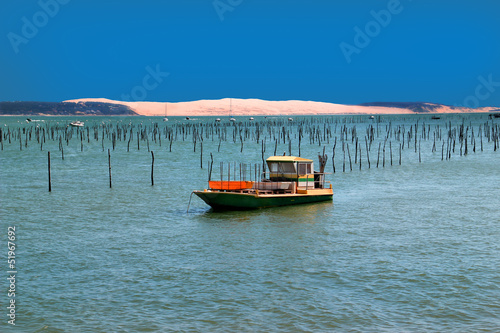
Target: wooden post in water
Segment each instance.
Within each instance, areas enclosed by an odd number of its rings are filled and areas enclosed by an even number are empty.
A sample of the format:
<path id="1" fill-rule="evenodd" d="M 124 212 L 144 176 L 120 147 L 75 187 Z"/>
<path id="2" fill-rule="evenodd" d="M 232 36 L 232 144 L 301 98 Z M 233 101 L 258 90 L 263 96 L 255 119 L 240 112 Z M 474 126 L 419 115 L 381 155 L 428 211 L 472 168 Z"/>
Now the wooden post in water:
<path id="1" fill-rule="evenodd" d="M 302 133 L 301 135 L 302 130 L 299 130 L 299 158 L 300 156 L 300 142 L 302 138 Z M 276 155 L 275 153 L 274 155 Z"/>
<path id="2" fill-rule="evenodd" d="M 481 152 L 483 151 L 483 147 L 482 134 L 482 127 L 480 127 L 479 130 L 480 142 L 481 148 Z"/>
<path id="3" fill-rule="evenodd" d="M 333 173 L 335 173 L 335 160 L 334 162 L 335 154 L 336 140 L 336 136 L 335 138 L 335 142 L 333 148 L 332 161 Z"/>
<path id="4" fill-rule="evenodd" d="M 418 129 L 417 124 L 418 126 L 418 120 L 416 125 L 415 123 L 415 154 L 417 151 L 417 138 L 418 134 L 417 136 Z"/>
<path id="5" fill-rule="evenodd" d="M 62 141 L 62 137 L 59 137 L 59 148 L 61 151 L 61 155 L 63 161 L 64 159 L 64 151 Z"/>
<path id="6" fill-rule="evenodd" d="M 108 162 L 109 178 L 109 185 L 111 189 L 112 187 L 112 181 L 111 170 L 110 153 L 110 149 L 108 149 Z"/>
<path id="7" fill-rule="evenodd" d="M 385 169 L 385 149 L 387 138 L 386 138 L 384 142 L 383 151 L 383 166 Z"/>
<path id="8" fill-rule="evenodd" d="M 213 157 L 212 153 L 210 153 L 211 161 L 210 160 L 209 171 L 209 181 L 211 181 L 212 170 L 213 166 Z"/>
<path id="9" fill-rule="evenodd" d="M 51 166 L 50 155 L 50 151 L 48 151 L 48 191 L 51 192 Z"/>
<path id="10" fill-rule="evenodd" d="M 152 158 L 151 175 L 151 185 L 154 186 L 154 154 L 152 150 L 151 152 Z"/>
<path id="11" fill-rule="evenodd" d="M 390 147 L 389 145 L 390 151 L 390 160 L 391 166 L 393 165 L 392 150 L 392 141 L 390 141 Z"/>
<path id="12" fill-rule="evenodd" d="M 370 163 L 369 154 L 369 149 L 366 135 L 365 138 L 365 142 L 366 146 L 367 160 L 369 169 L 371 167 Z"/>
<path id="13" fill-rule="evenodd" d="M 419 163 L 421 163 L 421 140 L 419 140 L 418 150 L 419 156 Z"/>
<path id="14" fill-rule="evenodd" d="M 358 149 L 358 139 L 356 136 L 355 147 L 355 164 L 357 163 Z"/>
<path id="15" fill-rule="evenodd" d="M 468 147 L 467 140 L 468 134 L 468 130 L 466 131 L 465 140 L 465 148 L 464 155 L 468 155 Z"/>
<path id="16" fill-rule="evenodd" d="M 345 152 L 345 148 L 343 151 L 343 172 L 345 172 L 345 154 L 346 156 Z"/>
<path id="17" fill-rule="evenodd" d="M 325 153 L 325 149 L 326 147 L 323 148 L 323 153 L 321 154 L 318 153 L 319 162 L 320 166 L 319 167 L 319 171 L 320 173 L 324 173 L 324 171 L 327 161 L 327 155 Z"/>
<path id="18" fill-rule="evenodd" d="M 200 145 L 200 168 L 203 169 L 203 143 L 201 140 Z"/>
<path id="19" fill-rule="evenodd" d="M 403 146 L 400 142 L 399 149 L 399 165 L 401 165 L 401 159 L 402 147 L 404 147 L 404 143 Z M 404 138 L 404 135 L 403 136 Z"/>
<path id="20" fill-rule="evenodd" d="M 359 168 L 361 171 L 362 167 L 362 151 L 361 144 L 359 144 Z"/>
<path id="21" fill-rule="evenodd" d="M 265 148 L 265 139 L 263 139 L 262 142 L 261 154 L 262 162 L 262 171 L 265 172 L 265 156 L 264 154 L 266 149 Z"/>
<path id="22" fill-rule="evenodd" d="M 347 145 L 347 149 L 349 161 L 350 167 L 350 171 L 352 171 L 352 164 L 350 152 L 348 142 Z"/>
<path id="23" fill-rule="evenodd" d="M 378 154 L 377 159 L 377 169 L 379 166 L 379 161 L 380 153 L 381 143 L 379 142 Z"/>

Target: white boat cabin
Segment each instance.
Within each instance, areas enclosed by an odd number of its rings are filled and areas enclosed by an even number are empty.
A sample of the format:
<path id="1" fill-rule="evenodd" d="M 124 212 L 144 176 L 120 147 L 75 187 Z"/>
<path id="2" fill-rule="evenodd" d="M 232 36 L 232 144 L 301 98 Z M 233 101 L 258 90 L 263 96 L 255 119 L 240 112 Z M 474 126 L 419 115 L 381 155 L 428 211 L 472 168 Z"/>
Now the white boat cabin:
<path id="1" fill-rule="evenodd" d="M 323 188 L 324 184 L 324 174 L 316 173 L 314 171 L 313 160 L 292 156 L 272 156 L 266 160 L 269 171 L 269 179 L 273 182 L 296 182 L 297 190 L 306 189 Z"/>

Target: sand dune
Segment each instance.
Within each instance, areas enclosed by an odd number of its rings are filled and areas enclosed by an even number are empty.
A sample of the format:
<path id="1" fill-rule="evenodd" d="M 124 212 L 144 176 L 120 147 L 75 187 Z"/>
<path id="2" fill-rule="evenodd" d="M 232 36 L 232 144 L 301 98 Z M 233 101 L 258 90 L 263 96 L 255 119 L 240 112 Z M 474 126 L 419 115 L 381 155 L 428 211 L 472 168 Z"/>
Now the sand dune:
<path id="1" fill-rule="evenodd" d="M 168 104 L 167 116 L 256 116 L 265 115 L 269 116 L 276 115 L 313 115 L 360 114 L 413 114 L 417 112 L 410 109 L 397 107 L 369 106 L 336 104 L 321 102 L 292 100 L 286 101 L 271 101 L 256 99 L 231 99 L 227 98 L 218 100 L 202 100 L 186 102 L 169 103 L 159 102 L 128 102 L 111 100 L 103 98 L 86 98 L 64 101 L 67 102 L 100 102 L 127 105 L 139 115 L 150 116 L 164 116 L 165 112 L 165 105 Z M 498 108 L 489 107 L 474 109 L 462 107 L 456 108 L 443 105 L 428 103 L 422 103 L 434 106 L 428 113 L 458 113 L 481 112 L 490 112 Z M 233 106 L 230 113 L 230 104 Z"/>

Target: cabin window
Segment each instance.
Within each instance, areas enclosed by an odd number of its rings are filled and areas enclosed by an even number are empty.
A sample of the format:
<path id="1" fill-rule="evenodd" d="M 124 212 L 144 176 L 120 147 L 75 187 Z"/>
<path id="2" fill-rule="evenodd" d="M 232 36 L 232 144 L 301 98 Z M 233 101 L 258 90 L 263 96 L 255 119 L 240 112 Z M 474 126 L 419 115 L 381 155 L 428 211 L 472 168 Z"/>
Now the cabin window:
<path id="1" fill-rule="evenodd" d="M 307 163 L 299 163 L 298 166 L 298 173 L 302 175 L 306 174 L 310 174 L 311 172 L 311 164 Z"/>
<path id="2" fill-rule="evenodd" d="M 268 162 L 268 166 L 271 173 L 285 174 L 289 174 L 291 173 L 295 175 L 296 171 L 294 163 L 288 163 L 272 162 Z"/>
<path id="3" fill-rule="evenodd" d="M 296 171 L 293 163 L 281 163 L 280 165 L 280 169 L 281 169 L 283 173 L 295 173 Z"/>
<path id="4" fill-rule="evenodd" d="M 278 171 L 278 163 L 269 163 L 270 172 L 275 173 L 279 172 Z"/>

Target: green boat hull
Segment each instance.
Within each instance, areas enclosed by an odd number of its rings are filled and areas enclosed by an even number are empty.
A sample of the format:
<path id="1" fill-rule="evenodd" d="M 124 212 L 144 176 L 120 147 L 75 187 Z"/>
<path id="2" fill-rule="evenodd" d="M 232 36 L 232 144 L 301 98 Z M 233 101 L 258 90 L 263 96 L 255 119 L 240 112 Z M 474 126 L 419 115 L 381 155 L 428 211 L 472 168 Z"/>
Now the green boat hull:
<path id="1" fill-rule="evenodd" d="M 301 204 L 311 203 L 332 200 L 332 194 L 310 195 L 312 194 L 276 195 L 260 195 L 240 193 L 222 192 L 198 191 L 193 192 L 214 209 L 217 210 L 245 210 L 281 206 Z"/>

